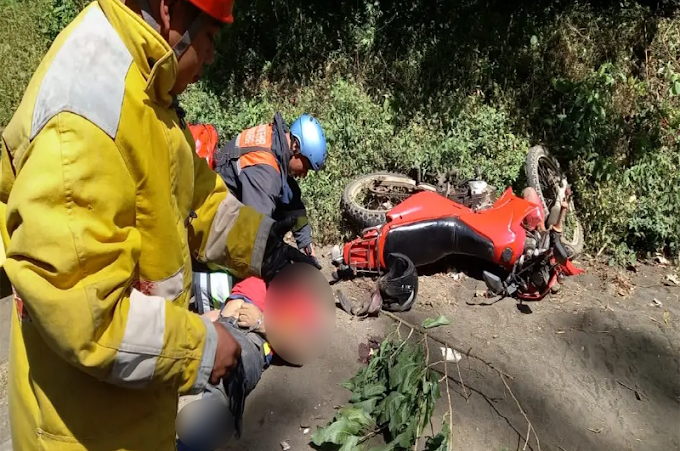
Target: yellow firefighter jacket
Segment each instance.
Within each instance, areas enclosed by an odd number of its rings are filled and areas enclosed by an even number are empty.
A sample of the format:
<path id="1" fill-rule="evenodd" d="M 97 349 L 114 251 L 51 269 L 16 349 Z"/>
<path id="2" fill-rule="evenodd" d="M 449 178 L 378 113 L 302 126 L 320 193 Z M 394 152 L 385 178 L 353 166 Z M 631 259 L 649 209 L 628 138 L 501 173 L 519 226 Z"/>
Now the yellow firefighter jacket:
<path id="1" fill-rule="evenodd" d="M 10 345 L 9 406 L 14 450 L 174 450 L 174 425 L 179 394 L 199 393 L 207 382 L 214 360 L 216 336 L 213 326 L 187 310 L 192 277 L 190 252 L 201 262 L 213 261 L 228 268 L 236 277 L 258 275 L 271 220 L 239 203 L 222 181 L 195 152 L 194 140 L 173 107 L 170 92 L 176 78 L 177 59 L 164 39 L 119 0 L 99 0 L 89 5 L 55 40 L 29 84 L 19 108 L 2 134 L 0 201 L 7 205 L 2 228 L 8 231 L 4 267 L 15 291 Z"/>

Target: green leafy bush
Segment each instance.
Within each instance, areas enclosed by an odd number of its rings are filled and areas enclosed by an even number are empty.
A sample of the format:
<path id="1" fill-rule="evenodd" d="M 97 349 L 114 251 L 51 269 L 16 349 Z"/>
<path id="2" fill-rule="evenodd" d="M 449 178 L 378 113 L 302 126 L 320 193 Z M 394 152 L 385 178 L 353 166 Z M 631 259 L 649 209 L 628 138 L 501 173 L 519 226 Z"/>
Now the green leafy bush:
<path id="1" fill-rule="evenodd" d="M 71 22 L 78 14 L 91 0 L 49 0 L 47 7 L 45 8 L 40 21 L 41 28 L 40 30 L 47 42 L 52 42 L 63 28 Z"/>
<path id="2" fill-rule="evenodd" d="M 378 170 L 405 172 L 414 167 L 420 167 L 426 175 L 456 168 L 460 169 L 462 175 L 472 177 L 479 166 L 487 179 L 503 188 L 516 180 L 522 167 L 529 142 L 525 136 L 516 135 L 508 113 L 499 108 L 486 105 L 477 98 L 470 97 L 462 110 L 444 126 L 427 121 L 421 116 L 415 117 L 402 128 L 394 127 L 394 113 L 390 101 L 377 104 L 358 83 L 338 76 L 316 80 L 308 86 L 281 97 L 279 88 L 272 86 L 262 89 L 254 99 L 227 99 L 208 92 L 201 85 L 191 88 L 182 98 L 189 122 L 209 122 L 215 124 L 223 142 L 234 137 L 243 129 L 272 119 L 276 111 L 280 111 L 289 124 L 301 113 L 308 112 L 317 116 L 323 125 L 328 139 L 329 157 L 325 170 L 318 173 L 310 173 L 301 185 L 316 235 L 321 243 L 348 236 L 351 231 L 341 229 L 340 198 L 345 184 L 358 175 Z"/>
<path id="3" fill-rule="evenodd" d="M 214 122 L 224 140 L 232 137 L 242 129 L 269 120 L 278 109 L 289 122 L 304 110 L 319 117 L 327 131 L 331 155 L 327 171 L 311 175 L 302 184 L 317 234 L 322 241 L 335 240 L 350 233 L 340 225 L 338 206 L 343 185 L 353 176 L 375 170 L 405 171 L 415 166 L 429 175 L 456 167 L 467 177 L 478 167 L 491 183 L 502 189 L 509 185 L 521 190 L 523 157 L 529 146 L 540 142 L 548 147 L 568 170 L 576 191 L 576 206 L 586 228 L 586 244 L 594 252 L 604 247 L 620 264 L 660 250 L 677 256 L 680 251 L 679 181 L 680 85 L 680 20 L 678 0 L 605 2 L 553 0 L 538 2 L 496 0 L 460 2 L 434 0 L 405 3 L 394 0 L 366 0 L 351 2 L 257 0 L 235 4 L 236 21 L 219 36 L 215 61 L 201 82 L 181 97 L 193 121 Z M 0 127 L 7 122 L 39 60 L 52 39 L 87 2 L 83 0 L 0 0 L 0 58 L 6 63 L 0 75 Z"/>

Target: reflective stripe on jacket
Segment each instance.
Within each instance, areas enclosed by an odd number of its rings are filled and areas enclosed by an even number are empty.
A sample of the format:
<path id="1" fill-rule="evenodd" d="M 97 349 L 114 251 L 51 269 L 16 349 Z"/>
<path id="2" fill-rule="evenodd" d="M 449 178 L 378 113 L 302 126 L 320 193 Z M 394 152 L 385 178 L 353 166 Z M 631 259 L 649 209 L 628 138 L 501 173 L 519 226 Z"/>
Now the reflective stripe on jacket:
<path id="1" fill-rule="evenodd" d="M 89 5 L 56 38 L 28 86 L 20 106 L 2 134 L 0 201 L 6 204 L 7 214 L 1 217 L 9 237 L 4 267 L 15 291 L 10 343 L 9 408 L 14 450 L 174 450 L 178 394 L 199 393 L 207 383 L 213 363 L 217 338 L 213 326 L 188 310 L 192 277 L 191 254 L 199 261 L 217 261 L 237 277 L 258 275 L 271 220 L 242 204 L 228 191 L 223 181 L 196 154 L 191 133 L 182 126 L 169 93 L 176 80 L 177 60 L 167 42 L 119 0 L 100 0 Z"/>

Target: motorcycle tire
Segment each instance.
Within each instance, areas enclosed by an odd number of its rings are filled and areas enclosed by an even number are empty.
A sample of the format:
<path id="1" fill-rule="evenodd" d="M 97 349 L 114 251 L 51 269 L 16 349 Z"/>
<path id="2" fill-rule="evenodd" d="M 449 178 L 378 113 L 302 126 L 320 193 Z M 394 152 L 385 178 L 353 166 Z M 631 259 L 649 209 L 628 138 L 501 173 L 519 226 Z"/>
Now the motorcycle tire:
<path id="1" fill-rule="evenodd" d="M 539 164 L 542 160 L 552 167 L 557 174 L 562 174 L 559 162 L 553 157 L 549 153 L 543 146 L 538 145 L 529 149 L 525 162 L 525 171 L 527 178 L 528 185 L 536 190 L 542 202 L 546 218 L 549 213 L 549 207 L 542 189 L 541 177 L 539 171 Z M 584 249 L 584 230 L 576 212 L 573 199 L 569 201 L 569 210 L 573 216 L 573 219 L 575 224 L 574 231 L 570 236 L 563 234 L 561 240 L 569 258 L 574 258 L 580 255 Z M 557 186 L 553 188 L 557 191 Z M 547 181 L 542 184 L 547 184 Z"/>
<path id="2" fill-rule="evenodd" d="M 376 172 L 357 177 L 353 180 L 345 187 L 341 200 L 341 209 L 347 216 L 358 228 L 363 229 L 378 226 L 385 223 L 388 210 L 381 210 L 366 208 L 357 198 L 361 191 L 372 183 L 386 181 L 402 184 L 416 188 L 416 181 L 410 177 L 400 174 L 385 172 Z"/>

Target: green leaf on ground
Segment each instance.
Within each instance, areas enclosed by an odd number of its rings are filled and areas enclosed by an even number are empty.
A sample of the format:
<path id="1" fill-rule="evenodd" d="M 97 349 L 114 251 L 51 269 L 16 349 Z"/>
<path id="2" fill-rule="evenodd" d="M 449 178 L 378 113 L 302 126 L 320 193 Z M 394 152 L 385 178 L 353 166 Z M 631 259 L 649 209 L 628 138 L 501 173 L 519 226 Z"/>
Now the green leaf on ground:
<path id="1" fill-rule="evenodd" d="M 380 395 L 386 392 L 386 388 L 384 384 L 377 383 L 368 385 L 363 388 L 363 399 L 369 399 L 376 396 Z"/>
<path id="2" fill-rule="evenodd" d="M 353 435 L 348 438 L 343 444 L 339 451 L 357 451 L 361 449 L 358 445 L 361 438 L 358 436 Z"/>
<path id="3" fill-rule="evenodd" d="M 357 402 L 352 404 L 354 408 L 360 409 L 366 413 L 366 414 L 371 415 L 374 411 L 376 407 L 379 397 L 375 397 L 363 401 Z"/>
<path id="4" fill-rule="evenodd" d="M 345 443 L 350 437 L 358 432 L 356 425 L 351 422 L 346 418 L 340 417 L 325 428 L 318 428 L 316 432 L 312 435 L 311 440 L 316 446 L 320 446 L 325 443 L 331 443 L 341 445 Z"/>
<path id="5" fill-rule="evenodd" d="M 393 443 L 387 443 L 389 444 L 380 445 L 372 448 L 368 451 L 394 451 L 395 449 L 395 444 Z"/>
<path id="6" fill-rule="evenodd" d="M 447 451 L 448 444 L 448 440 L 450 432 L 447 422 L 443 423 L 442 431 L 433 437 L 429 437 L 426 442 L 424 451 Z"/>
<path id="7" fill-rule="evenodd" d="M 373 446 L 369 451 L 410 451 L 416 443 L 417 436 L 422 433 L 424 427 L 430 421 L 439 392 L 437 376 L 427 368 L 424 349 L 421 344 L 412 345 L 400 340 L 396 341 L 387 339 L 381 344 L 380 349 L 367 365 L 358 371 L 354 377 L 343 383 L 344 387 L 350 389 L 353 394 L 348 405 L 338 409 L 332 422 L 325 427 L 317 430 L 311 437 L 313 444 L 322 449 L 331 449 L 339 451 L 363 451 L 369 447 L 366 439 L 379 432 L 383 435 L 388 444 Z M 442 439 L 437 436 L 430 441 L 436 445 L 431 451 L 441 451 L 441 442 L 448 443 L 448 437 Z M 440 318 L 430 319 L 430 327 L 451 323 L 442 315 Z"/>
<path id="8" fill-rule="evenodd" d="M 680 95 L 680 81 L 675 81 L 672 86 L 671 91 L 672 95 L 676 96 Z"/>
<path id="9" fill-rule="evenodd" d="M 356 428 L 354 434 L 365 428 L 373 425 L 374 421 L 364 410 L 354 407 L 343 407 L 338 411 L 338 415 L 342 417 L 347 419 Z"/>
<path id="10" fill-rule="evenodd" d="M 320 428 L 312 435 L 311 440 L 316 446 L 320 446 L 325 443 L 331 443 L 339 445 L 343 445 L 355 435 L 374 424 L 373 419 L 367 414 L 363 410 L 352 407 L 343 407 L 337 412 L 335 421 L 326 427 Z"/>
<path id="11" fill-rule="evenodd" d="M 439 317 L 435 319 L 431 318 L 425 319 L 422 324 L 422 328 L 428 329 L 444 325 L 448 325 L 451 324 L 451 321 L 443 315 L 440 315 Z"/>

